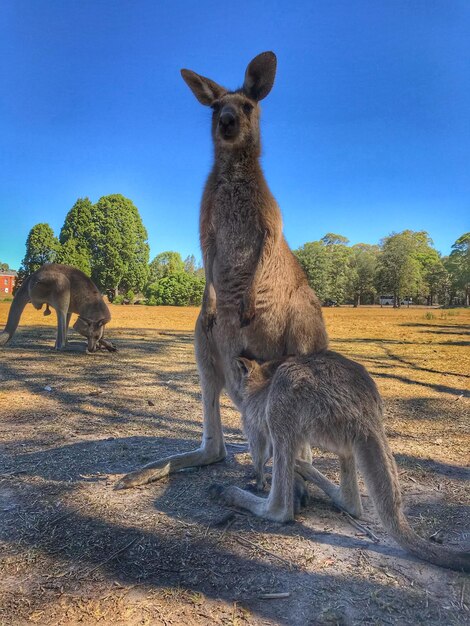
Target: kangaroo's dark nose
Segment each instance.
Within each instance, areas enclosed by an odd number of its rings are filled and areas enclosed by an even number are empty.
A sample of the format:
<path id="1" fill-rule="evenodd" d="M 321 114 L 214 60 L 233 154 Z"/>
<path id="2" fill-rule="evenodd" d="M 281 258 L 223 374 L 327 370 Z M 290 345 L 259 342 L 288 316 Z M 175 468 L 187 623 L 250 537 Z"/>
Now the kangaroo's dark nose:
<path id="1" fill-rule="evenodd" d="M 235 115 L 230 111 L 223 111 L 221 115 L 220 116 L 219 121 L 220 125 L 226 128 L 227 129 L 235 125 L 235 121 L 236 121 Z"/>

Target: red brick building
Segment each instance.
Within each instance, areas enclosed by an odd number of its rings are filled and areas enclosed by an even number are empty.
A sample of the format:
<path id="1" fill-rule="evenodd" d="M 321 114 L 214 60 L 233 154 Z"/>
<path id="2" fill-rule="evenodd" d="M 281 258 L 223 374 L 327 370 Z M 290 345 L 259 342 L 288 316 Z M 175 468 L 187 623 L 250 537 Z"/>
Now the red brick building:
<path id="1" fill-rule="evenodd" d="M 0 296 L 11 296 L 12 294 L 17 275 L 17 272 L 12 270 L 2 271 L 0 269 Z"/>

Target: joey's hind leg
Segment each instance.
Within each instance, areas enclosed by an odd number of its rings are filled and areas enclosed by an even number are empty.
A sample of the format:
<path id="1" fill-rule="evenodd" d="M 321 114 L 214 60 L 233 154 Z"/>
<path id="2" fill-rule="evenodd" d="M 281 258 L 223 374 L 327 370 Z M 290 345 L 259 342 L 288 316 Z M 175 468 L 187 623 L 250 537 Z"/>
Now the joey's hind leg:
<path id="1" fill-rule="evenodd" d="M 223 376 L 213 342 L 209 337 L 210 333 L 205 326 L 202 316 L 200 315 L 196 326 L 195 339 L 196 358 L 200 376 L 202 390 L 203 410 L 203 434 L 201 446 L 197 449 L 189 452 L 167 456 L 146 465 L 140 469 L 130 473 L 123 477 L 117 485 L 117 489 L 122 489 L 153 482 L 181 469 L 189 467 L 195 467 L 207 465 L 223 460 L 226 454 L 220 414 L 220 395 L 224 382 Z"/>
<path id="2" fill-rule="evenodd" d="M 256 480 L 256 486 L 259 491 L 263 491 L 266 486 L 265 466 L 266 464 L 272 456 L 272 446 L 270 438 L 265 432 L 257 428 L 246 427 L 245 430 L 248 438 L 250 453 L 252 457 Z"/>
<path id="3" fill-rule="evenodd" d="M 287 522 L 294 519 L 294 467 L 295 453 L 289 443 L 274 441 L 273 468 L 272 484 L 268 498 L 264 498 L 234 486 L 227 487 L 217 484 L 210 486 L 209 493 L 213 498 L 226 504 L 247 510 L 256 516 L 279 522 Z"/>
<path id="4" fill-rule="evenodd" d="M 343 508 L 353 516 L 359 518 L 363 517 L 363 509 L 358 485 L 356 465 L 354 457 L 352 454 L 339 457 L 340 463 L 340 498 Z"/>
<path id="5" fill-rule="evenodd" d="M 340 486 L 338 486 L 331 481 L 312 465 L 308 464 L 301 460 L 297 460 L 295 468 L 298 473 L 305 479 L 315 484 L 328 495 L 339 508 L 343 509 L 355 517 L 361 517 L 363 513 L 359 490 L 357 480 L 357 476 L 354 458 L 352 455 L 340 456 Z"/>

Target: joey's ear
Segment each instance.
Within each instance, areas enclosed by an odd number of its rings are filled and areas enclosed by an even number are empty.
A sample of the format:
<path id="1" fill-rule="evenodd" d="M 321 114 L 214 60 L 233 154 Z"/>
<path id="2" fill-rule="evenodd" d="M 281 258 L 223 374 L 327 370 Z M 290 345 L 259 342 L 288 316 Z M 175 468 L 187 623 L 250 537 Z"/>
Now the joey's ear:
<path id="1" fill-rule="evenodd" d="M 81 320 L 87 324 L 90 325 L 94 322 L 88 318 L 86 318 L 82 316 L 79 316 L 76 321 Z"/>
<path id="2" fill-rule="evenodd" d="M 183 78 L 193 93 L 201 104 L 208 106 L 221 97 L 227 90 L 213 81 L 190 70 L 182 69 L 181 74 Z"/>
<path id="3" fill-rule="evenodd" d="M 106 319 L 104 318 L 102 319 L 100 319 L 97 323 L 98 327 L 104 326 L 106 323 Z"/>
<path id="4" fill-rule="evenodd" d="M 253 59 L 249 64 L 246 70 L 243 91 L 248 97 L 256 101 L 260 101 L 268 95 L 272 88 L 276 72 L 277 62 L 276 55 L 272 52 L 267 51 L 260 54 Z"/>
<path id="5" fill-rule="evenodd" d="M 242 357 L 236 357 L 236 361 L 240 371 L 243 376 L 249 376 L 254 370 L 257 365 L 255 361 Z"/>

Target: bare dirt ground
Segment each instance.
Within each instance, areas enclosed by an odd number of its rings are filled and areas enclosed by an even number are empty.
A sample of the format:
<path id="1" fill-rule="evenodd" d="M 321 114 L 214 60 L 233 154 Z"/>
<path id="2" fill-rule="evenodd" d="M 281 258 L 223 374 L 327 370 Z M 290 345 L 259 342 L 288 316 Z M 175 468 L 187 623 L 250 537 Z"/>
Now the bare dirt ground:
<path id="1" fill-rule="evenodd" d="M 294 524 L 282 526 L 228 510 L 208 498 L 207 487 L 214 481 L 248 486 L 254 483 L 238 414 L 224 397 L 223 414 L 229 454 L 224 463 L 174 475 L 163 481 L 127 492 L 112 489 L 120 475 L 166 453 L 191 449 L 199 444 L 201 425 L 200 393 L 192 346 L 196 309 L 114 307 L 107 337 L 116 342 L 120 352 L 86 356 L 84 341 L 72 332 L 68 352 L 52 352 L 56 322 L 27 307 L 16 336 L 0 356 L 0 624 L 20 626 L 24 624 L 239 625 L 425 624 L 438 626 L 470 623 L 469 576 L 443 570 L 412 558 L 386 536 L 363 489 L 368 526 L 380 539 L 375 543 L 331 505 L 328 498 L 311 486 L 311 502 Z M 470 519 L 468 501 L 470 338 L 470 311 L 362 309 L 325 309 L 332 347 L 366 364 L 378 383 L 386 403 L 386 428 L 399 466 L 407 513 L 416 532 L 461 549 L 470 549 Z M 337 479 L 337 461 L 319 451 L 314 463 L 329 476 Z M 9 304 L 0 304 L 0 328 L 5 323 Z M 263 594 L 277 594 L 285 597 L 267 598 Z"/>

